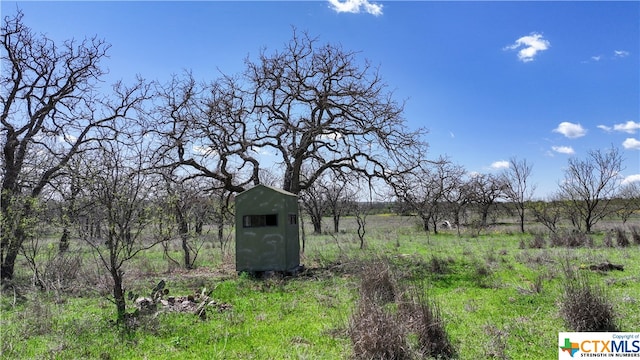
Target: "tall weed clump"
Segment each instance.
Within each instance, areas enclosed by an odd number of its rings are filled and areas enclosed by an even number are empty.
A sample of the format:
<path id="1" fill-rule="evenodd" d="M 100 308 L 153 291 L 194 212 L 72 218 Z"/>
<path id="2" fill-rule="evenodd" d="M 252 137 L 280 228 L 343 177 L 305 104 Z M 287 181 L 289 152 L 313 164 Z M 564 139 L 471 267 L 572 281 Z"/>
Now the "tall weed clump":
<path id="1" fill-rule="evenodd" d="M 583 232 L 574 231 L 572 232 L 564 232 L 552 233 L 550 236 L 550 242 L 551 246 L 558 247 L 568 247 L 572 248 L 585 246 L 588 247 L 593 247 L 593 238 Z"/>
<path id="2" fill-rule="evenodd" d="M 439 306 L 437 302 L 427 297 L 424 286 L 414 286 L 409 291 L 411 298 L 406 302 L 399 304 L 399 315 L 407 325 L 410 332 L 414 333 L 417 337 L 417 352 L 420 357 L 447 359 L 454 357 L 456 352 L 447 333 L 444 320 Z"/>
<path id="3" fill-rule="evenodd" d="M 620 228 L 616 228 L 616 242 L 619 247 L 626 247 L 630 246 L 631 243 L 624 230 L 625 229 Z"/>
<path id="4" fill-rule="evenodd" d="M 395 302 L 397 289 L 397 283 L 391 271 L 389 263 L 386 259 L 377 259 L 363 265 L 360 270 L 360 297 L 355 311 L 350 319 L 348 332 L 353 345 L 353 354 L 355 359 L 411 359 L 411 353 L 409 344 L 406 338 L 406 330 L 403 323 L 397 320 L 395 315 L 385 309 L 385 305 Z"/>
<path id="5" fill-rule="evenodd" d="M 561 300 L 560 309 L 560 313 L 566 324 L 572 331 L 581 332 L 604 332 L 619 331 L 615 312 L 611 303 L 608 298 L 604 288 L 594 284 L 584 275 L 576 273 L 570 268 L 565 265 L 565 273 L 566 279 L 564 285 L 564 292 Z"/>
<path id="6" fill-rule="evenodd" d="M 634 244 L 639 245 L 640 245 L 640 226 L 631 226 L 630 228 Z"/>
<path id="7" fill-rule="evenodd" d="M 410 359 L 426 357 L 443 358 L 451 358 L 456 354 L 449 338 L 437 303 L 426 298 L 424 287 L 412 286 L 402 292 L 387 259 L 377 259 L 362 267 L 361 273 L 360 296 L 356 309 L 350 318 L 348 331 L 353 347 L 353 358 L 358 359 Z"/>

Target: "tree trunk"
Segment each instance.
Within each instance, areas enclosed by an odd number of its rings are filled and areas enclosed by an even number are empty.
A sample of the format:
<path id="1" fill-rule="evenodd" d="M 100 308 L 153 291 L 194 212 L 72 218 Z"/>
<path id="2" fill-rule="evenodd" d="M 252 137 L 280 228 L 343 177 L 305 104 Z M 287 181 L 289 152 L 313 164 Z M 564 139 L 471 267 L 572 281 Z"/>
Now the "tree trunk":
<path id="1" fill-rule="evenodd" d="M 126 310 L 126 304 L 124 291 L 122 285 L 122 273 L 116 268 L 112 267 L 110 272 L 114 283 L 113 287 L 113 291 L 114 299 L 116 305 L 117 311 L 117 322 L 122 324 L 125 318 Z"/>
<path id="2" fill-rule="evenodd" d="M 429 219 L 427 217 L 421 216 L 421 217 L 423 224 L 423 229 L 427 235 L 429 232 L 429 228 L 430 230 L 429 223 Z"/>
<path id="3" fill-rule="evenodd" d="M 69 229 L 65 226 L 59 242 L 59 253 L 63 253 L 67 251 L 69 247 L 69 241 L 70 233 Z"/>
<path id="4" fill-rule="evenodd" d="M 322 232 L 322 226 L 320 217 L 312 216 L 311 219 L 313 226 L 315 235 L 316 234 L 321 234 Z"/>
<path id="5" fill-rule="evenodd" d="M 13 279 L 14 275 L 15 262 L 19 253 L 21 246 L 26 239 L 27 235 L 22 227 L 26 225 L 22 223 L 32 215 L 31 200 L 27 199 L 23 207 L 15 210 L 12 206 L 20 206 L 10 199 L 3 199 L 2 204 L 2 225 L 0 237 L 0 256 L 1 260 L 0 269 L 0 281 L 9 280 Z M 3 194 L 3 197 L 11 198 L 11 194 Z M 18 224 L 14 226 L 8 225 L 12 222 Z M 16 222 L 15 216 L 19 217 Z"/>
<path id="6" fill-rule="evenodd" d="M 339 225 L 340 217 L 339 215 L 335 215 L 333 216 L 334 232 L 337 233 L 339 232 Z"/>

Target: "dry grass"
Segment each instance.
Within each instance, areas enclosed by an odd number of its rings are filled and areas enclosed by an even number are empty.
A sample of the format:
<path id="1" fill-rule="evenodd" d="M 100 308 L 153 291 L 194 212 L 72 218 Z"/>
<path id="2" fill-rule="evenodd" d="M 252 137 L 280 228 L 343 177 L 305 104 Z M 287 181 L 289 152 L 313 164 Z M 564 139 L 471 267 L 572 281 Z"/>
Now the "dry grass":
<path id="1" fill-rule="evenodd" d="M 450 358 L 457 354 L 449 339 L 438 304 L 426 297 L 425 286 L 413 284 L 404 291 L 401 290 L 387 259 L 382 258 L 370 262 L 362 267 L 361 277 L 360 296 L 356 309 L 350 319 L 348 332 L 353 346 L 353 356 L 357 359 L 395 359 L 432 358 Z M 436 260 L 432 257 L 431 267 L 442 270 L 447 261 Z"/>
<path id="2" fill-rule="evenodd" d="M 583 332 L 601 332 L 618 331 L 616 316 L 613 307 L 608 298 L 604 288 L 591 283 L 587 277 L 565 267 L 566 280 L 564 293 L 561 301 L 560 312 L 566 324 L 572 331 Z"/>

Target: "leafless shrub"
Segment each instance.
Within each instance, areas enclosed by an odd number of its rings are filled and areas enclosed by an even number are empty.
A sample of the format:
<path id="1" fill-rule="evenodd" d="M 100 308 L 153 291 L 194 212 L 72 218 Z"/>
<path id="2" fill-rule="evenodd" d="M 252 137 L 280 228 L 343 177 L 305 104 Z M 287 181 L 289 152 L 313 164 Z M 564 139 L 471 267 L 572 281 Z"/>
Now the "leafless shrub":
<path id="1" fill-rule="evenodd" d="M 613 308 L 606 295 L 604 288 L 590 283 L 587 277 L 565 268 L 566 279 L 565 284 L 565 290 L 561 301 L 560 312 L 566 324 L 572 331 L 581 332 L 599 332 L 618 331 L 616 316 Z"/>
<path id="2" fill-rule="evenodd" d="M 411 332 L 416 334 L 418 342 L 418 347 L 417 351 L 421 357 L 444 359 L 452 358 L 457 354 L 448 336 L 439 306 L 436 302 L 426 297 L 424 286 L 414 286 L 410 291 L 411 297 L 410 301 L 402 302 L 399 307 L 399 316 L 408 327 Z"/>
<path id="3" fill-rule="evenodd" d="M 431 273 L 442 275 L 446 274 L 450 272 L 450 264 L 455 261 L 451 258 L 446 259 L 433 255 L 430 260 L 428 268 Z"/>
<path id="4" fill-rule="evenodd" d="M 406 338 L 406 329 L 401 322 L 397 320 L 395 316 L 385 311 L 381 305 L 366 298 L 361 298 L 356 311 L 352 316 L 350 320 L 348 333 L 353 345 L 353 357 L 356 359 L 411 359 L 411 350 Z"/>
<path id="5" fill-rule="evenodd" d="M 585 246 L 589 247 L 593 246 L 593 240 L 590 236 L 585 233 L 581 232 L 574 231 L 572 232 L 562 232 L 552 233 L 550 237 L 550 242 L 551 246 L 558 247 L 568 247 L 572 248 Z"/>
<path id="6" fill-rule="evenodd" d="M 533 238 L 529 243 L 529 248 L 541 249 L 546 247 L 546 241 L 544 235 L 540 233 L 536 233 Z"/>
<path id="7" fill-rule="evenodd" d="M 632 236 L 633 241 L 636 245 L 640 245 L 640 226 L 631 226 L 630 228 Z"/>
<path id="8" fill-rule="evenodd" d="M 613 236 L 612 232 L 606 232 L 603 238 L 603 245 L 608 248 L 610 248 L 614 246 L 613 240 Z"/>
<path id="9" fill-rule="evenodd" d="M 396 299 L 397 287 L 397 283 L 392 273 L 388 259 L 381 258 L 368 262 L 361 268 L 361 277 L 360 294 L 361 298 L 369 300 L 379 304 L 384 304 L 392 302 Z"/>
<path id="10" fill-rule="evenodd" d="M 509 359 L 506 353 L 508 332 L 506 330 L 500 329 L 494 325 L 486 325 L 483 329 L 485 333 L 489 338 L 489 344 L 485 348 L 485 358 L 500 359 L 504 360 Z"/>
<path id="11" fill-rule="evenodd" d="M 49 290 L 54 290 L 59 293 L 63 293 L 71 291 L 77 287 L 77 280 L 79 272 L 82 266 L 82 256 L 77 252 L 68 252 L 56 253 L 56 255 L 49 258 L 45 264 L 42 276 L 43 281 Z"/>
<path id="12" fill-rule="evenodd" d="M 473 281 L 478 287 L 483 288 L 490 288 L 494 285 L 493 282 L 493 272 L 491 268 L 485 263 L 478 261 L 473 264 L 473 272 L 471 276 Z"/>
<path id="13" fill-rule="evenodd" d="M 616 242 L 619 247 L 628 247 L 630 244 L 629 238 L 627 236 L 623 228 L 617 228 L 616 231 Z"/>

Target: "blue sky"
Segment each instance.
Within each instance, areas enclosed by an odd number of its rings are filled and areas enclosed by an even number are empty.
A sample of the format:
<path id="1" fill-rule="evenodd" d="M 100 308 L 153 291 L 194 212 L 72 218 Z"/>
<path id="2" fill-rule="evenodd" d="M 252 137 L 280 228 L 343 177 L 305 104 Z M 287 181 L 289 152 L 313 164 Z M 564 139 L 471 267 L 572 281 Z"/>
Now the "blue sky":
<path id="1" fill-rule="evenodd" d="M 382 76 L 399 101 L 406 100 L 404 116 L 411 128 L 423 127 L 429 130 L 430 158 L 446 155 L 472 172 L 497 172 L 509 158 L 526 159 L 533 167 L 532 181 L 537 184 L 537 197 L 543 197 L 557 189 L 569 156 L 585 158 L 589 150 L 619 147 L 625 159 L 622 178 L 640 180 L 640 2 L 464 2 L 333 0 L 329 1 L 237 2 L 200 1 L 196 2 L 61 2 L 1 1 L 2 16 L 23 10 L 27 26 L 57 41 L 96 35 L 111 43 L 110 58 L 103 63 L 110 71 L 107 81 L 132 80 L 137 73 L 150 80 L 162 81 L 185 70 L 191 70 L 196 78 L 206 80 L 243 71 L 245 57 L 255 58 L 261 49 L 278 50 L 290 39 L 293 27 L 318 37 L 321 43 L 341 44 L 345 49 L 359 51 L 361 60 L 367 59 L 379 68 Z"/>

